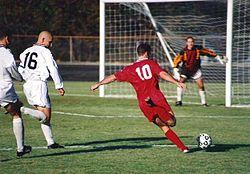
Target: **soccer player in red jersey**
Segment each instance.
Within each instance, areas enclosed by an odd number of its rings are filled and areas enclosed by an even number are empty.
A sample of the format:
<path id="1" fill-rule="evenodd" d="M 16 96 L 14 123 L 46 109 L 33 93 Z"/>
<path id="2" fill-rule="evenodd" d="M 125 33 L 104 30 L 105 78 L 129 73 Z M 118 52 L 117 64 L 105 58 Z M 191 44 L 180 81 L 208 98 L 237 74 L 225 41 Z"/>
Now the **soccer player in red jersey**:
<path id="1" fill-rule="evenodd" d="M 214 52 L 208 49 L 198 45 L 194 45 L 194 38 L 190 36 L 186 38 L 186 47 L 182 50 L 180 52 L 175 58 L 174 61 L 174 77 L 184 83 L 187 79 L 192 79 L 196 81 L 198 85 L 200 98 L 201 99 L 201 103 L 203 106 L 207 106 L 204 83 L 202 74 L 201 69 L 201 63 L 200 56 L 207 56 L 217 58 L 220 62 L 222 64 L 226 63 L 227 59 L 223 56 L 218 55 Z M 177 87 L 177 99 L 176 106 L 182 106 L 182 96 L 183 92 L 182 88 Z M 182 66 L 179 65 L 182 63 Z"/>
<path id="2" fill-rule="evenodd" d="M 126 82 L 130 83 L 134 88 L 137 94 L 138 103 L 141 110 L 151 123 L 152 122 L 158 126 L 165 134 L 167 138 L 171 141 L 184 153 L 188 152 L 188 149 L 182 142 L 179 138 L 171 128 L 176 125 L 176 120 L 173 112 L 170 106 L 166 100 L 164 96 L 159 87 L 159 83 L 158 79 L 161 78 L 165 80 L 175 84 L 182 89 L 186 88 L 185 84 L 177 81 L 169 74 L 163 69 L 159 65 L 155 60 L 152 60 L 150 56 L 151 50 L 150 46 L 146 43 L 141 43 L 137 46 L 138 60 L 131 65 L 125 67 L 124 69 L 117 72 L 116 73 L 106 77 L 101 81 L 91 86 L 91 90 L 95 90 L 101 85 L 107 84 L 115 81 Z"/>

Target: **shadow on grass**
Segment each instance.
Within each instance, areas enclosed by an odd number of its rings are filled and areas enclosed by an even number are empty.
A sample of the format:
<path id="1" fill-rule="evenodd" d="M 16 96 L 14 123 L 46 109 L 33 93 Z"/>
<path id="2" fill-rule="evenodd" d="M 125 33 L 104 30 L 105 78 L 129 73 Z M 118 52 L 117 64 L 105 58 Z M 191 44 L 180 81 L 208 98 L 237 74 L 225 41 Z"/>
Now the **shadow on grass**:
<path id="1" fill-rule="evenodd" d="M 106 151 L 121 150 L 141 149 L 153 148 L 152 147 L 152 145 L 114 145 L 114 146 L 96 147 L 95 147 L 91 149 L 86 149 L 71 151 L 59 152 L 48 154 L 33 156 L 27 158 L 38 158 L 43 157 L 58 156 L 65 155 L 84 154 L 89 153 Z M 245 147 L 250 147 L 250 144 L 217 144 L 205 150 L 203 150 L 199 148 L 192 148 L 189 153 L 193 153 L 198 151 L 211 152 L 226 152 L 230 150 Z"/>
<path id="2" fill-rule="evenodd" d="M 215 144 L 215 145 L 207 149 L 203 150 L 197 147 L 198 148 L 194 148 L 190 149 L 190 152 L 188 153 L 198 152 L 196 151 L 212 152 L 227 152 L 227 151 L 236 149 L 241 148 L 247 147 L 250 148 L 250 144 Z"/>
<path id="3" fill-rule="evenodd" d="M 110 145 L 99 147 L 97 146 L 89 147 L 89 149 L 72 150 L 62 149 L 59 150 L 65 150 L 65 151 L 50 153 L 51 154 L 46 154 L 31 156 L 23 157 L 26 158 L 39 158 L 43 157 L 62 156 L 69 155 L 82 154 L 99 152 L 108 151 L 121 150 L 142 149 L 148 149 L 153 147 L 152 144 L 147 144 L 143 145 Z M 83 143 L 76 143 L 67 145 L 67 146 L 86 145 L 96 145 L 103 144 L 111 142 L 121 142 L 125 141 L 140 142 L 161 141 L 164 140 L 165 142 L 165 138 L 159 137 L 144 137 L 142 138 L 135 138 L 117 139 L 98 141 L 89 142 Z M 226 152 L 230 150 L 247 147 L 248 148 L 250 148 L 250 144 L 215 144 L 215 145 L 205 150 L 203 150 L 197 147 L 198 148 L 192 148 L 189 153 L 192 153 L 200 151 L 209 152 Z M 14 158 L 13 159 L 9 159 L 1 160 L 1 162 L 7 162 L 13 160 Z M 186 137 L 181 137 L 184 138 Z"/>
<path id="4" fill-rule="evenodd" d="M 66 155 L 83 154 L 97 152 L 108 151 L 121 150 L 136 149 L 140 149 L 151 148 L 151 146 L 147 145 L 119 145 L 115 146 L 109 146 L 101 147 L 97 147 L 90 149 L 86 149 L 71 151 L 59 152 L 48 154 L 33 156 L 27 158 L 37 158 L 44 157 L 57 156 Z"/>
<path id="5" fill-rule="evenodd" d="M 33 156 L 24 156 L 24 158 L 35 158 L 52 156 L 67 155 L 85 153 L 97 152 L 104 151 L 121 150 L 135 149 L 139 149 L 152 148 L 152 143 L 157 142 L 155 141 L 160 142 L 162 143 L 166 141 L 166 138 L 164 137 L 138 137 L 134 138 L 122 138 L 107 140 L 95 141 L 80 143 L 65 144 L 65 146 L 69 146 L 67 147 L 74 146 L 88 146 L 92 145 L 93 146 L 98 145 L 102 145 L 108 143 L 116 143 L 125 142 L 136 143 L 145 142 L 150 143 L 151 141 L 151 144 L 137 145 L 110 145 L 102 147 L 92 147 L 92 149 L 86 149 L 71 151 L 67 151 L 54 153 L 41 155 Z M 7 162 L 12 160 L 16 158 L 12 158 L 10 159 L 6 159 L 0 160 L 0 162 Z M 182 136 L 179 138 L 189 138 L 192 136 Z M 63 150 L 65 149 L 61 149 L 59 150 Z"/>
<path id="6" fill-rule="evenodd" d="M 31 158 L 35 158 L 51 156 L 65 155 L 69 155 L 83 153 L 87 153 L 105 151 L 120 150 L 124 150 L 139 149 L 152 148 L 152 145 L 150 144 L 147 144 L 143 145 L 110 145 L 102 147 L 94 147 L 91 149 L 85 149 L 73 151 L 60 152 L 56 153 L 41 155 L 29 157 Z M 93 145 L 93 146 L 102 144 L 111 143 L 129 142 L 131 143 L 133 142 L 137 143 L 142 142 L 151 142 L 160 141 L 165 142 L 167 138 L 163 137 L 140 137 L 138 138 L 123 138 L 107 140 L 98 141 L 94 141 L 82 143 L 64 144 L 67 146 L 88 146 Z M 192 136 L 190 136 L 183 136 L 180 138 L 188 138 Z"/>
<path id="7" fill-rule="evenodd" d="M 135 138 L 122 138 L 107 140 L 94 141 L 81 143 L 65 144 L 67 146 L 77 146 L 82 145 L 86 146 L 91 145 L 95 145 L 108 143 L 123 142 L 147 142 L 162 141 L 166 141 L 166 137 L 137 137 Z M 193 136 L 180 136 L 181 140 L 183 138 L 189 138 Z"/>

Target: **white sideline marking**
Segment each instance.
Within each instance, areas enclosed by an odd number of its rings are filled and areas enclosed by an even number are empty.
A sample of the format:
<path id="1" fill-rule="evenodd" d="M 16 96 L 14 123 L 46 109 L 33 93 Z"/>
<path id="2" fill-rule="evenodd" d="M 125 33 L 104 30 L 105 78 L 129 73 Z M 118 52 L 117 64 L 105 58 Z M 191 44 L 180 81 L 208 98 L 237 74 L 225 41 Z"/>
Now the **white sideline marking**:
<path id="1" fill-rule="evenodd" d="M 67 149 L 82 148 L 94 148 L 91 146 L 80 145 L 78 146 L 63 146 Z M 10 151 L 15 150 L 17 149 L 11 148 L 3 148 L 1 149 L 0 150 L 1 151 Z M 32 147 L 32 149 L 47 149 L 47 146 L 39 146 L 41 147 L 37 146 L 39 147 Z"/>
<path id="2" fill-rule="evenodd" d="M 73 94 L 69 93 L 66 93 L 65 96 L 69 96 L 82 97 L 94 97 L 99 98 L 99 96 L 97 95 L 83 94 L 77 94 L 71 93 Z M 49 95 L 55 96 L 59 96 L 59 94 L 57 93 L 49 93 Z M 21 91 L 16 91 L 17 94 L 23 94 L 23 92 Z"/>
<path id="3" fill-rule="evenodd" d="M 83 94 L 82 94 L 66 93 L 65 96 L 81 97 L 87 97 L 100 98 L 99 95 Z M 124 99 L 122 98 L 129 99 L 136 99 L 136 96 L 132 95 L 134 96 L 125 96 L 117 95 L 119 96 L 113 95 L 106 95 L 105 98 L 117 98 Z M 173 98 L 176 98 L 176 96 L 166 96 L 168 102 L 175 102 L 177 101 Z M 201 105 L 201 103 L 195 102 L 183 102 L 183 104 L 197 105 Z M 49 95 L 55 96 L 59 96 L 59 94 L 57 93 L 49 93 Z M 16 91 L 16 93 L 20 94 L 24 94 L 23 93 L 22 91 Z M 215 105 L 208 105 L 211 106 L 217 106 Z"/>
<path id="4" fill-rule="evenodd" d="M 110 147 L 108 146 L 88 146 L 82 145 L 78 145 L 76 146 L 64 146 L 66 150 L 67 149 L 71 149 L 84 148 L 82 149 L 91 148 L 89 149 L 93 148 L 91 149 L 97 148 L 101 148 Z M 145 146 L 152 147 L 157 147 L 155 148 L 160 147 L 158 148 L 167 147 L 176 147 L 176 145 L 169 144 L 163 145 L 165 144 L 157 144 L 149 145 L 145 144 Z M 0 151 L 11 151 L 16 150 L 15 148 L 1 148 Z M 37 146 L 39 147 L 32 147 L 32 149 L 47 149 L 47 146 L 39 146 L 41 147 Z M 185 145 L 188 147 L 197 147 L 197 145 Z M 109 145 L 112 146 L 114 145 Z M 119 144 L 118 146 L 120 146 Z M 138 146 L 140 146 L 139 144 Z"/>
<path id="5" fill-rule="evenodd" d="M 53 111 L 54 114 L 67 115 L 73 116 L 77 116 L 91 118 L 143 118 L 142 114 L 141 116 L 137 115 L 127 115 L 123 116 L 119 115 L 98 115 L 100 116 L 96 115 L 83 114 L 77 113 L 64 112 L 58 111 Z M 236 119 L 234 118 L 243 119 L 250 119 L 250 116 L 227 116 L 219 115 L 215 116 L 209 115 L 211 116 L 176 116 L 176 118 L 229 118 Z"/>
<path id="6" fill-rule="evenodd" d="M 134 116 L 130 115 L 122 116 L 117 116 L 105 115 L 107 116 L 103 115 L 99 116 L 95 115 L 81 114 L 75 113 L 63 112 L 57 111 L 53 111 L 53 113 L 57 114 L 75 116 L 85 117 L 92 118 L 140 118 L 143 116 Z"/>

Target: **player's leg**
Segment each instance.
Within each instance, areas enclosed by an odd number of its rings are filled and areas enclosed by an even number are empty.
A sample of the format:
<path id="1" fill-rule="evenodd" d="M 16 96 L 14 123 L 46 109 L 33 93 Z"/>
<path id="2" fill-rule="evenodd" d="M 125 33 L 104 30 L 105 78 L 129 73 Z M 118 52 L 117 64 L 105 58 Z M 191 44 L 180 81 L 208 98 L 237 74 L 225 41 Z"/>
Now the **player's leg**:
<path id="1" fill-rule="evenodd" d="M 166 124 L 164 121 L 163 121 L 157 116 L 153 122 L 163 131 L 167 139 L 168 139 L 179 148 L 182 152 L 187 153 L 188 151 L 188 149 L 179 138 L 176 134 L 170 127 L 171 127 L 175 126 L 176 122 L 175 118 L 173 115 L 171 119 L 170 118 Z"/>
<path id="2" fill-rule="evenodd" d="M 199 92 L 201 103 L 203 106 L 207 106 L 206 95 L 204 84 L 204 82 L 202 78 L 200 78 L 196 80 L 199 90 Z"/>
<path id="3" fill-rule="evenodd" d="M 42 112 L 38 110 L 32 109 L 22 106 L 20 109 L 20 111 L 24 114 L 30 115 L 32 117 L 39 120 L 41 123 L 46 122 L 46 115 Z"/>
<path id="4" fill-rule="evenodd" d="M 28 101 L 30 105 L 35 106 L 38 111 L 38 112 L 42 112 L 45 115 L 46 119 L 45 121 L 41 123 L 41 128 L 47 142 L 48 149 L 49 148 L 62 148 L 63 146 L 58 145 L 60 144 L 55 143 L 52 132 L 52 127 L 50 122 L 51 118 L 51 106 L 50 99 L 48 95 L 48 88 L 46 82 L 38 81 L 33 81 L 31 82 L 26 82 L 24 85 L 24 92 Z"/>
<path id="5" fill-rule="evenodd" d="M 48 148 L 54 147 L 54 146 L 59 144 L 55 143 L 52 132 L 52 127 L 50 123 L 51 117 L 51 108 L 42 107 L 38 106 L 36 106 L 37 109 L 42 112 L 46 115 L 46 123 L 42 123 L 41 126 L 41 128 L 45 137 L 45 140 L 46 138 Z M 59 148 L 58 146 L 57 148 Z"/>
<path id="6" fill-rule="evenodd" d="M 192 80 L 193 78 L 197 83 L 199 90 L 200 100 L 201 98 L 201 103 L 203 106 L 207 106 L 206 97 L 205 89 L 204 85 L 203 76 L 202 78 L 202 73 L 201 69 L 198 69 L 196 73 L 192 76 Z"/>
<path id="7" fill-rule="evenodd" d="M 183 93 L 183 89 L 179 87 L 177 87 L 177 100 L 175 105 L 178 106 L 182 106 L 182 101 Z M 181 76 L 179 81 L 183 83 L 186 81 L 186 80 L 185 76 Z"/>
<path id="8" fill-rule="evenodd" d="M 22 105 L 22 104 L 18 99 L 17 102 L 13 103 L 10 103 L 4 107 L 9 114 L 12 115 L 13 121 L 13 131 L 16 139 L 17 145 L 17 155 L 18 157 L 22 157 L 24 154 L 29 153 L 30 153 L 32 149 L 31 146 L 25 146 L 24 143 L 24 130 L 23 121 L 21 115 L 20 108 Z"/>
<path id="9" fill-rule="evenodd" d="M 147 104 L 146 105 L 142 103 L 139 104 L 141 110 L 148 119 L 149 121 L 154 123 L 155 124 L 164 132 L 165 136 L 177 146 L 181 151 L 186 152 L 188 151 L 188 149 L 181 141 L 178 137 L 170 128 L 176 125 L 176 120 L 172 111 L 169 105 L 165 99 L 165 98 L 161 100 L 155 101 L 149 98 L 150 99 L 145 100 Z M 150 102 L 150 103 L 147 102 L 151 101 Z"/>
<path id="10" fill-rule="evenodd" d="M 50 122 L 51 120 L 51 108 L 43 107 L 36 106 L 37 109 L 45 114 L 46 118 L 46 122 L 45 122 L 41 124 L 41 128 L 45 137 L 46 141 L 47 141 L 47 145 L 48 149 L 62 148 L 64 147 L 55 142 L 53 136 L 52 131 L 52 127 Z"/>

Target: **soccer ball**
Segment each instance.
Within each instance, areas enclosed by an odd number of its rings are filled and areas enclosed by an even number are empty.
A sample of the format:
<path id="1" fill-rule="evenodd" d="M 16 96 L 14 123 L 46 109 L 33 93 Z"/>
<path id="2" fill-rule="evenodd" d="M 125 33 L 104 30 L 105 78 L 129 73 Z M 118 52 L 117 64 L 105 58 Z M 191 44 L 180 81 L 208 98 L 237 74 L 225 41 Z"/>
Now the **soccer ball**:
<path id="1" fill-rule="evenodd" d="M 201 133 L 197 138 L 196 141 L 197 139 L 198 147 L 201 147 L 199 148 L 204 149 L 209 148 L 212 144 L 212 139 L 209 135 L 205 133 Z"/>

